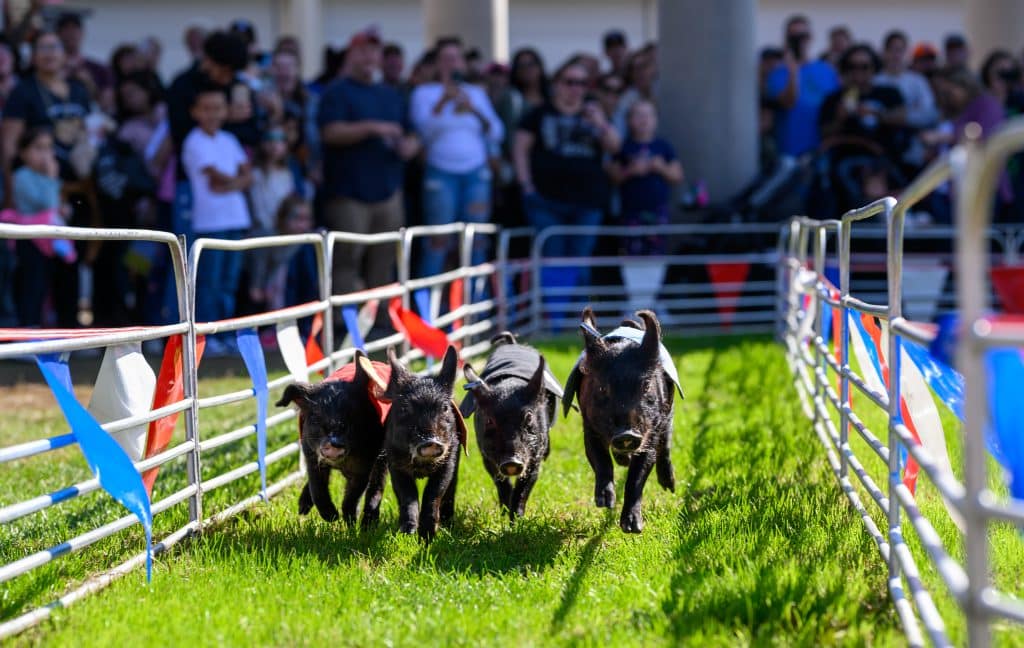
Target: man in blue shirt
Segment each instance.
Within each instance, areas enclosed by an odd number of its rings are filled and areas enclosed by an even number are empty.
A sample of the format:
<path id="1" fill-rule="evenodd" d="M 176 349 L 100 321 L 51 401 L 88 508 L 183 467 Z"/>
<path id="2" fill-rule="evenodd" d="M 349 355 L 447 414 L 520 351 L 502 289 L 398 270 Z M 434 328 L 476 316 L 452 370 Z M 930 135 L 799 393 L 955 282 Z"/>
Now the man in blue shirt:
<path id="1" fill-rule="evenodd" d="M 806 17 L 797 15 L 788 19 L 786 25 L 785 64 L 776 68 L 769 76 L 766 83 L 768 96 L 780 107 L 776 120 L 776 136 L 780 153 L 796 157 L 816 150 L 820 142 L 817 119 L 820 108 L 825 98 L 839 87 L 839 80 L 835 71 L 826 61 L 809 61 L 807 57 L 811 40 L 810 22 Z"/>
<path id="2" fill-rule="evenodd" d="M 318 119 L 323 147 L 325 206 L 325 220 L 330 229 L 366 234 L 393 231 L 405 225 L 401 191 L 404 162 L 419 152 L 418 138 L 409 132 L 405 101 L 395 89 L 375 81 L 381 62 L 381 40 L 374 31 L 367 30 L 354 35 L 348 46 L 343 77 L 328 87 L 320 99 Z M 340 294 L 382 285 L 392 280 L 394 269 L 394 253 L 392 247 L 339 244 L 334 249 L 333 292 Z"/>

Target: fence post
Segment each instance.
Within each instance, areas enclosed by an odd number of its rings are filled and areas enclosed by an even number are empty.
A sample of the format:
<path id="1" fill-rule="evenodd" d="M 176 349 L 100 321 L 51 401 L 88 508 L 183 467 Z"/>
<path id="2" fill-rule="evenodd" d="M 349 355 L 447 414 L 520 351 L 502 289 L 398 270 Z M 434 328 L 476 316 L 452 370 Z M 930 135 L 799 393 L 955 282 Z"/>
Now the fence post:
<path id="1" fill-rule="evenodd" d="M 322 233 L 322 247 L 317 251 L 320 274 L 320 299 L 327 302 L 323 317 L 323 341 L 328 362 L 327 374 L 332 373 L 336 367 L 333 357 L 334 347 L 334 331 L 333 327 L 334 309 L 330 302 L 333 292 L 333 243 L 329 230 Z"/>
<path id="2" fill-rule="evenodd" d="M 186 247 L 186 239 L 184 235 L 179 235 L 179 243 L 181 256 L 182 276 L 178 284 L 179 310 L 189 325 L 182 346 L 183 396 L 192 399 L 192 404 L 186 412 L 185 424 L 186 440 L 192 443 L 186 470 L 189 485 L 194 485 L 195 491 L 189 500 L 189 521 L 195 525 L 195 532 L 201 532 L 203 519 L 202 492 L 201 451 L 199 425 L 198 363 L 195 302 L 197 286 L 196 281 L 198 266 L 198 258 L 193 265 L 192 250 Z"/>
<path id="3" fill-rule="evenodd" d="M 851 408 L 849 376 L 849 311 L 845 301 L 850 291 L 850 252 L 851 224 L 844 219 L 840 222 L 838 231 L 839 273 L 839 294 L 840 306 L 837 314 L 841 318 L 840 325 L 840 400 L 841 404 L 839 433 L 840 437 L 840 476 L 844 479 L 848 477 L 849 428 L 850 427 L 849 414 Z"/>
<path id="4" fill-rule="evenodd" d="M 495 288 L 497 323 L 499 331 L 509 330 L 509 318 L 507 302 L 508 296 L 508 290 L 507 286 L 508 276 L 509 237 L 506 229 L 500 229 L 496 255 L 497 266 L 496 270 L 497 284 Z"/>
<path id="5" fill-rule="evenodd" d="M 543 304 L 541 279 L 542 269 L 542 247 L 546 240 L 545 232 L 540 230 L 533 242 L 531 253 L 531 282 L 532 286 L 531 307 L 531 333 L 536 335 L 541 332 Z"/>
<path id="6" fill-rule="evenodd" d="M 820 424 L 825 427 L 825 423 L 821 418 L 821 410 L 825 409 L 824 404 L 824 394 L 826 385 L 822 381 L 822 376 L 825 372 L 825 358 L 818 344 L 819 340 L 823 340 L 823 309 L 829 306 L 822 298 L 820 287 L 823 281 L 824 273 L 824 264 L 827 240 L 827 230 L 823 223 L 814 227 L 815 237 L 813 255 L 814 270 L 816 275 L 814 293 L 813 297 L 816 303 L 814 327 L 814 357 L 815 361 L 814 376 L 814 426 Z"/>
<path id="7" fill-rule="evenodd" d="M 401 237 L 396 246 L 396 251 L 398 263 L 398 281 L 403 290 L 401 298 L 403 308 L 408 309 L 410 306 L 410 299 L 408 287 L 408 283 L 410 280 L 411 251 L 413 243 L 413 234 L 411 229 L 404 227 L 400 229 Z M 404 339 L 401 345 L 401 356 L 409 352 L 410 346 L 408 339 Z M 386 303 L 384 307 L 389 307 Z"/>
<path id="8" fill-rule="evenodd" d="M 473 250 L 475 243 L 475 238 L 477 234 L 475 225 L 471 223 L 466 225 L 461 237 L 460 248 L 460 264 L 462 269 L 465 270 L 473 265 L 472 260 Z M 462 284 L 463 296 L 463 304 L 468 305 L 472 304 L 473 289 L 473 283 L 478 279 L 475 277 L 464 276 Z M 464 327 L 472 323 L 472 317 L 468 315 L 462 319 Z M 469 341 L 465 340 L 462 346 L 469 346 Z"/>

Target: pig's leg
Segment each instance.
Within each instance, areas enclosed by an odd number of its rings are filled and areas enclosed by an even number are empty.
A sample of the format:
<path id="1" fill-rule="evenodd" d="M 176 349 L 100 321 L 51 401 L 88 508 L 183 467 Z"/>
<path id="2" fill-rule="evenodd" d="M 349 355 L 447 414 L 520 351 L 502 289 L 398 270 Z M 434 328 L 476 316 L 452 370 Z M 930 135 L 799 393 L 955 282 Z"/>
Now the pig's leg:
<path id="1" fill-rule="evenodd" d="M 387 466 L 385 457 L 382 453 L 376 460 L 371 471 L 365 495 L 361 524 L 362 528 L 366 529 L 375 526 L 379 520 L 380 506 L 387 477 Z"/>
<path id="2" fill-rule="evenodd" d="M 455 464 L 451 481 L 448 486 L 441 500 L 439 520 L 440 524 L 444 526 L 449 526 L 452 522 L 454 518 L 455 508 L 455 500 L 458 478 L 458 474 L 461 458 L 460 454 L 456 450 L 454 462 Z"/>
<path id="3" fill-rule="evenodd" d="M 441 502 L 452 483 L 457 463 L 457 454 L 456 454 L 429 476 L 423 492 L 420 518 L 418 527 L 419 535 L 424 541 L 430 542 L 436 534 L 441 511 Z M 457 453 L 458 448 L 456 443 L 453 450 Z"/>
<path id="4" fill-rule="evenodd" d="M 342 517 L 345 523 L 350 526 L 355 524 L 357 518 L 359 501 L 366 489 L 369 481 L 370 475 L 366 473 L 364 474 L 354 474 L 347 479 L 342 504 Z"/>
<path id="5" fill-rule="evenodd" d="M 658 482 L 663 488 L 671 492 L 675 492 L 675 482 L 674 469 L 670 454 L 672 429 L 670 424 L 657 447 L 656 471 Z"/>
<path id="6" fill-rule="evenodd" d="M 585 429 L 584 434 L 585 451 L 589 462 L 595 474 L 595 504 L 599 507 L 614 508 L 616 496 L 615 494 L 613 466 L 608 449 L 595 434 Z"/>
<path id="7" fill-rule="evenodd" d="M 656 460 L 656 450 L 651 448 L 636 452 L 633 456 L 628 469 L 625 486 L 623 507 L 620 518 L 620 526 L 625 533 L 641 533 L 644 524 L 641 511 L 642 495 L 645 484 Z"/>
<path id="8" fill-rule="evenodd" d="M 339 516 L 338 511 L 331 499 L 328 487 L 331 469 L 314 461 L 308 464 L 308 488 L 311 499 L 323 519 L 330 522 L 337 520 Z"/>
<path id="9" fill-rule="evenodd" d="M 512 511 L 511 505 L 512 487 L 508 479 L 501 475 L 498 466 L 486 458 L 483 459 L 485 468 L 492 479 L 496 487 L 500 506 L 510 512 Z"/>
<path id="10" fill-rule="evenodd" d="M 510 518 L 513 522 L 516 517 L 523 517 L 526 505 L 532 491 L 539 477 L 540 470 L 539 466 L 531 465 L 528 471 L 518 478 L 511 496 Z"/>
<path id="11" fill-rule="evenodd" d="M 313 506 L 313 502 L 308 481 L 302 488 L 298 502 L 298 511 L 300 515 L 307 515 Z"/>
<path id="12" fill-rule="evenodd" d="M 399 532 L 409 534 L 414 533 L 418 527 L 419 512 L 418 491 L 415 478 L 411 475 L 403 471 L 390 468 L 390 475 L 399 509 Z"/>

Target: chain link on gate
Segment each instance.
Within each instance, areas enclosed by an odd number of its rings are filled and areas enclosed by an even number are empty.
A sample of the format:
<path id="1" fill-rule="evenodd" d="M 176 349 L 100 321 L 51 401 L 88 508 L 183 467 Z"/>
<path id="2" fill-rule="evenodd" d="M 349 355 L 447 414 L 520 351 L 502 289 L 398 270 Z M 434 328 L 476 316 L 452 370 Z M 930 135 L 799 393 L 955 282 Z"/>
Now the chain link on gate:
<path id="1" fill-rule="evenodd" d="M 973 140 L 930 165 L 897 199 L 886 198 L 845 214 L 841 220 L 817 221 L 797 216 L 781 231 L 779 245 L 778 328 L 801 400 L 841 487 L 862 520 L 888 568 L 888 589 L 908 640 L 913 645 L 950 645 L 946 626 L 904 537 L 904 527 L 911 526 L 926 558 L 966 617 L 970 645 L 989 646 L 992 621 L 1002 618 L 1024 623 L 1024 603 L 995 590 L 991 582 L 993 564 L 989 555 L 989 525 L 994 519 L 1024 525 L 1024 502 L 997 497 L 989 490 L 986 445 L 988 379 L 983 368 L 983 352 L 992 346 L 1024 345 L 1024 329 L 1018 325 L 999 325 L 986 318 L 992 298 L 987 273 L 991 257 L 1011 265 L 1017 262 L 1024 229 L 989 227 L 996 183 L 1010 155 L 1024 148 L 1024 121 L 1019 121 L 992 135 L 985 144 Z M 933 310 L 959 308 L 961 339 L 957 347 L 957 365 L 966 386 L 962 432 L 964 452 L 963 483 L 955 476 L 945 455 L 944 442 L 930 444 L 920 441 L 912 419 L 924 410 L 907 405 L 914 403 L 904 372 L 916 370 L 906 345 L 930 345 L 936 334 L 933 326 L 908 319 L 911 268 L 922 263 L 944 282 L 946 275 L 934 271 L 937 254 L 906 251 L 912 241 L 956 240 L 956 247 L 937 256 L 955 271 L 956 295 L 934 294 Z M 962 532 L 967 556 L 963 565 L 953 557 L 900 473 L 912 463 L 929 479 Z M 952 181 L 957 197 L 957 229 L 905 230 L 907 212 L 938 187 Z M 871 430 L 852 408 L 853 394 L 878 406 L 886 415 L 885 437 Z M 866 258 L 868 264 L 884 262 L 884 291 L 869 281 L 853 281 Z M 880 460 L 888 477 L 883 488 L 874 482 L 864 464 Z M 885 241 L 884 253 L 853 254 L 852 247 L 870 247 L 870 240 Z M 872 452 L 862 459 L 850 444 L 851 428 Z M 863 299 L 850 294 L 856 285 L 863 287 Z M 830 329 L 836 348 L 829 348 Z M 860 373 L 851 368 L 856 359 Z M 867 507 L 860 497 L 868 494 Z"/>

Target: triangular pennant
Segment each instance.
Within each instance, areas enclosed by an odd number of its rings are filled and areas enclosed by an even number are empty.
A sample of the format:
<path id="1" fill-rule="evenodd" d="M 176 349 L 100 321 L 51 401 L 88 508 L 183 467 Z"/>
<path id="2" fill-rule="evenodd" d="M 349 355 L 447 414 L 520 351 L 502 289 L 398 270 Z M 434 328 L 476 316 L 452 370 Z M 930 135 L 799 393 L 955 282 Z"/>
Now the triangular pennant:
<path id="1" fill-rule="evenodd" d="M 305 350 L 307 367 L 316 364 L 325 358 L 325 355 L 317 341 L 317 337 L 320 333 L 323 327 L 323 313 L 317 312 L 313 317 L 310 334 L 307 340 Z"/>
<path id="2" fill-rule="evenodd" d="M 154 411 L 184 399 L 183 336 L 175 335 L 168 338 L 156 383 L 152 407 Z M 171 441 L 178 421 L 179 413 L 174 413 L 150 423 L 146 441 L 145 458 L 151 457 L 164 451 Z M 159 465 L 146 471 L 142 476 L 147 493 L 151 495 L 154 483 L 160 470 Z M 205 346 L 205 336 L 196 336 L 196 370 L 202 357 Z"/>
<path id="3" fill-rule="evenodd" d="M 464 305 L 464 284 L 463 279 L 459 278 L 452 281 L 449 287 L 449 308 L 451 312 L 455 312 Z M 455 331 L 462 327 L 463 321 L 461 317 L 452 322 L 452 331 Z"/>
<path id="4" fill-rule="evenodd" d="M 373 299 L 366 302 L 359 310 L 355 326 L 349 324 L 349 318 L 345 314 L 345 307 L 343 307 L 342 312 L 348 331 L 342 343 L 342 348 L 356 347 L 362 349 L 365 345 L 365 341 L 376 321 L 379 308 L 380 299 Z M 356 345 L 352 333 L 357 331 L 363 343 Z"/>
<path id="5" fill-rule="evenodd" d="M 256 430 L 257 434 L 257 462 L 259 469 L 262 497 L 267 500 L 266 471 L 266 420 L 268 401 L 268 382 L 264 354 L 256 330 L 251 328 L 238 330 L 236 335 L 239 350 L 251 379 L 257 404 Z"/>
<path id="6" fill-rule="evenodd" d="M 76 399 L 70 388 L 70 376 L 66 362 L 52 356 L 38 356 L 37 363 L 59 406 L 81 450 L 92 473 L 106 492 L 136 516 L 143 527 L 146 539 L 146 567 L 147 581 L 152 579 L 152 516 L 149 497 L 141 478 L 130 459 L 116 442 Z"/>
<path id="7" fill-rule="evenodd" d="M 355 305 L 346 305 L 342 307 L 342 316 L 348 331 L 343 346 L 350 344 L 359 350 L 366 351 L 365 344 L 362 333 L 359 326 L 359 317 Z"/>
<path id="8" fill-rule="evenodd" d="M 936 264 L 934 265 L 922 265 L 904 266 L 902 271 L 904 310 L 904 314 L 909 320 L 924 322 L 932 322 L 938 310 L 939 300 L 948 275 L 948 269 L 944 266 Z"/>
<path id="9" fill-rule="evenodd" d="M 280 353 L 287 369 L 296 382 L 307 382 L 309 377 L 308 367 L 306 363 L 305 350 L 299 333 L 297 324 L 295 320 L 290 320 L 285 322 L 279 322 L 276 326 L 276 337 Z"/>
<path id="10" fill-rule="evenodd" d="M 443 357 L 449 345 L 447 335 L 442 331 L 426 323 L 414 312 L 404 309 L 400 297 L 393 297 L 389 304 L 388 311 L 395 330 L 403 334 L 409 343 L 416 348 L 421 350 L 430 358 L 439 359 Z"/>
<path id="11" fill-rule="evenodd" d="M 620 267 L 620 272 L 626 292 L 628 303 L 628 311 L 634 311 L 652 308 L 660 292 L 666 270 L 666 264 L 659 261 L 649 261 L 645 260 Z"/>
<path id="12" fill-rule="evenodd" d="M 1024 314 L 1024 266 L 1003 266 L 990 269 L 990 276 L 992 284 L 1000 303 L 1005 311 L 1012 314 Z"/>
<path id="13" fill-rule="evenodd" d="M 149 412 L 153 402 L 156 385 L 156 377 L 141 351 L 139 342 L 111 346 L 106 349 L 97 377 L 91 399 L 87 409 L 96 420 L 102 424 L 129 417 L 143 415 Z M 143 459 L 147 442 L 148 425 L 143 424 L 111 434 L 133 462 Z"/>
<path id="14" fill-rule="evenodd" d="M 719 312 L 724 323 L 727 327 L 732 323 L 742 290 L 742 285 L 747 279 L 750 268 L 749 262 L 722 262 L 720 263 L 707 263 L 707 271 L 711 282 Z"/>

